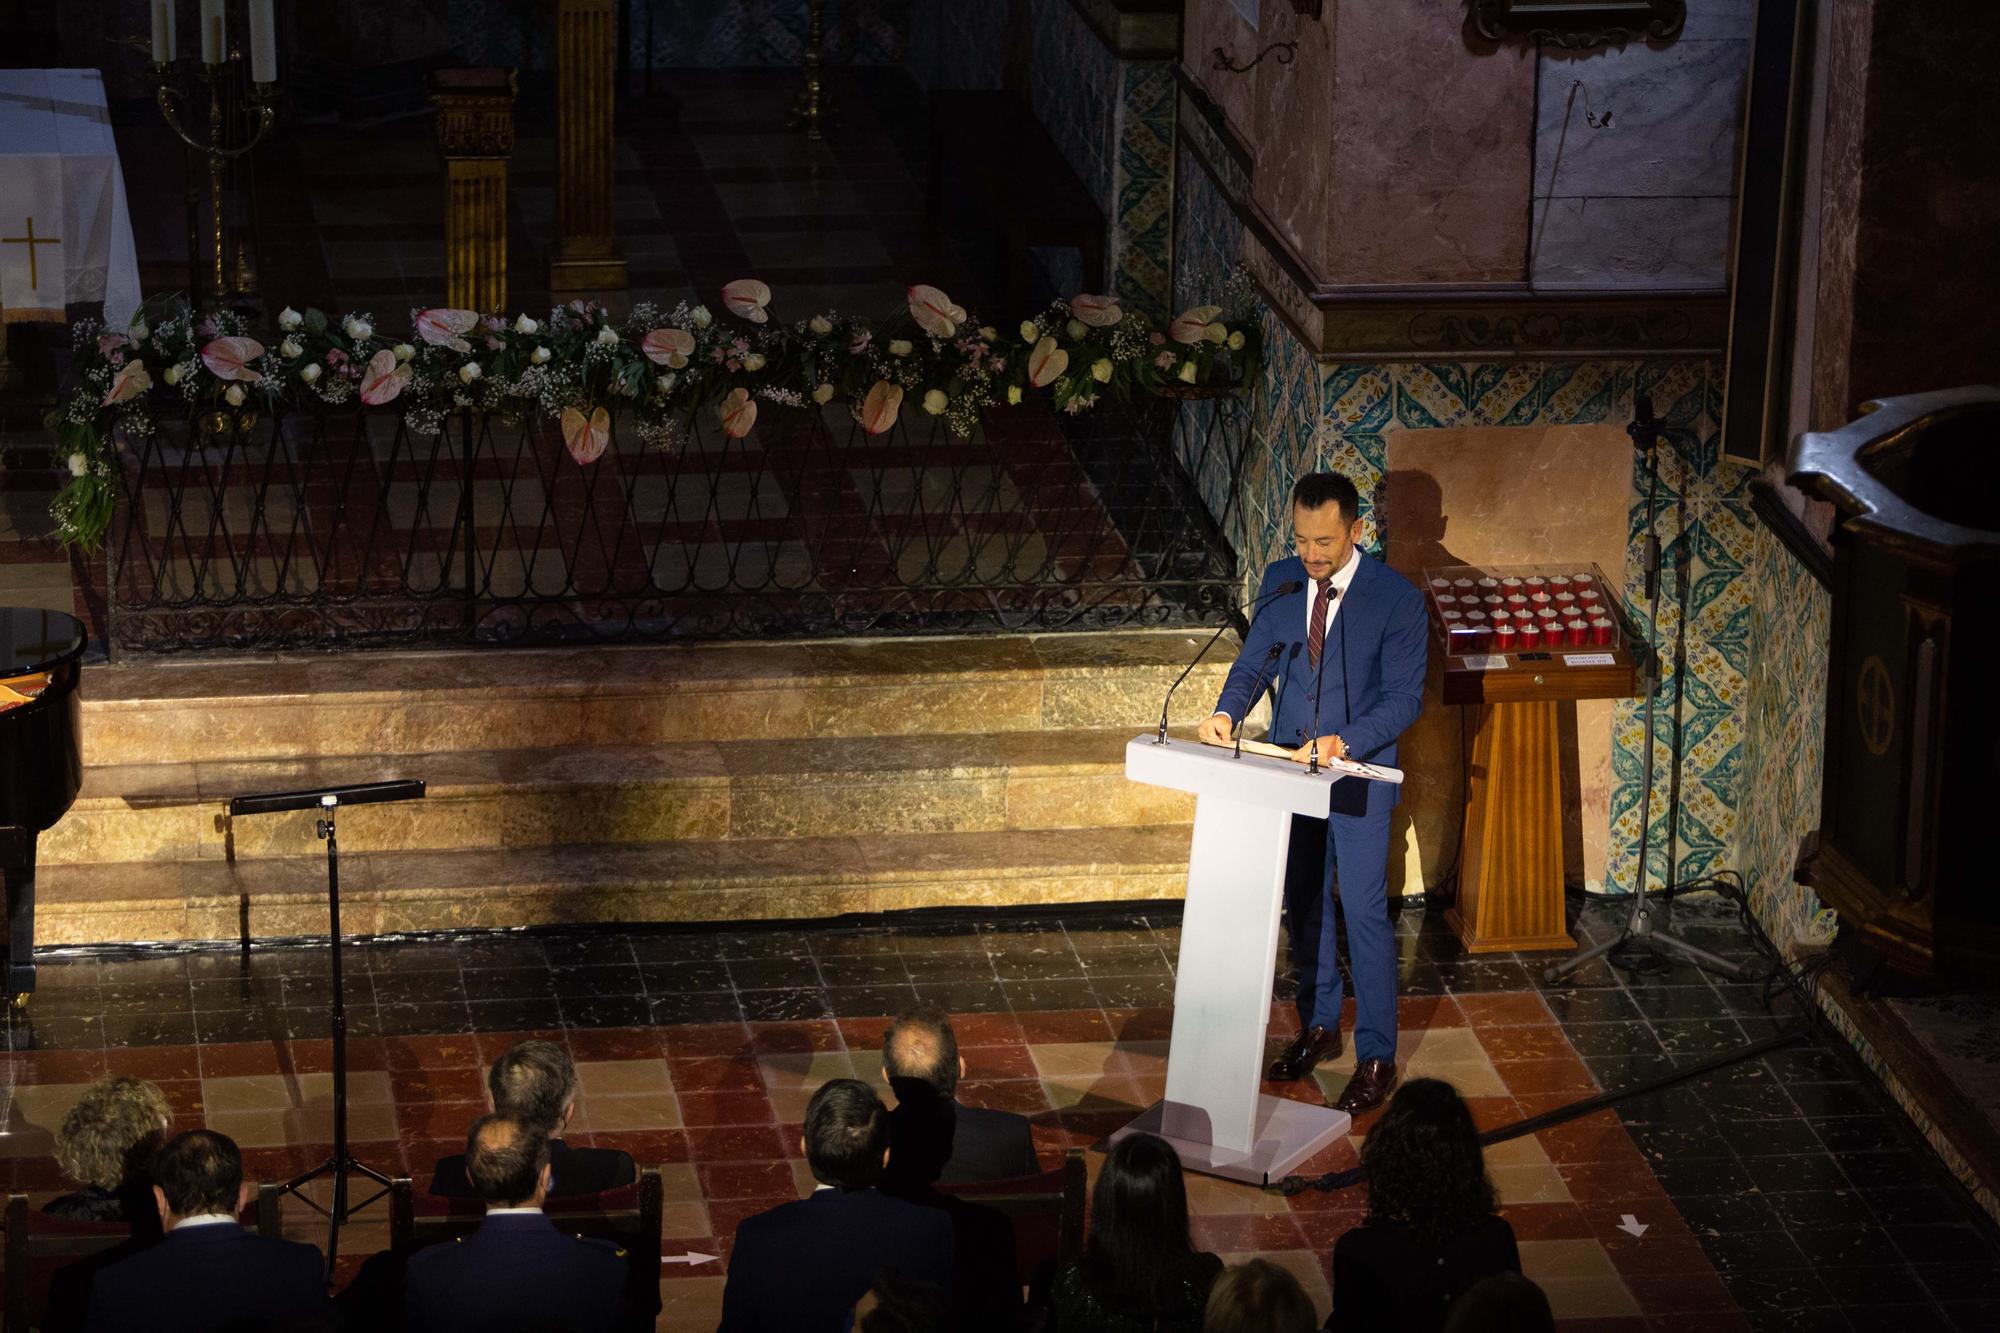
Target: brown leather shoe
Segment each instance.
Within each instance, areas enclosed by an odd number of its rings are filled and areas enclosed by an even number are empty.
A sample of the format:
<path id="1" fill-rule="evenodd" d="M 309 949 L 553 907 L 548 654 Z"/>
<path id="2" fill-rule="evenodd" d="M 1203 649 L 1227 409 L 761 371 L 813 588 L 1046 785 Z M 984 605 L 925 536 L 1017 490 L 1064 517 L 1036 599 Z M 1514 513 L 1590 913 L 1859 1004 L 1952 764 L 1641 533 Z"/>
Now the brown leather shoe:
<path id="1" fill-rule="evenodd" d="M 1307 1077 L 1319 1061 L 1337 1057 L 1342 1051 L 1342 1037 L 1339 1028 L 1328 1028 L 1316 1025 L 1303 1030 L 1270 1065 L 1266 1077 L 1271 1081 L 1294 1081 Z"/>
<path id="2" fill-rule="evenodd" d="M 1374 1109 L 1382 1104 L 1397 1080 L 1397 1072 L 1393 1062 L 1375 1059 L 1359 1062 L 1353 1075 L 1343 1092 L 1334 1104 L 1335 1109 L 1355 1115 Z"/>

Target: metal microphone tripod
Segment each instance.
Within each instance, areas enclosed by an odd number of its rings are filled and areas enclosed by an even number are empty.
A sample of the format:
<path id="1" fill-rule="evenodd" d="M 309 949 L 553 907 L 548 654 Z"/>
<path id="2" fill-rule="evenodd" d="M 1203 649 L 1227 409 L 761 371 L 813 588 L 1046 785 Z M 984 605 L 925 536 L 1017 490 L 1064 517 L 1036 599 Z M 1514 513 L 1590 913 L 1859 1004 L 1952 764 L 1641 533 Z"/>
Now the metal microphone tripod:
<path id="1" fill-rule="evenodd" d="M 1646 671 L 1647 688 L 1643 708 L 1643 746 L 1637 881 L 1625 925 L 1618 934 L 1544 970 L 1543 979 L 1551 984 L 1633 940 L 1647 940 L 1658 951 L 1737 980 L 1748 976 L 1740 966 L 1677 937 L 1655 922 L 1655 907 L 1647 889 L 1655 762 L 1654 728 L 1655 706 L 1661 682 L 1659 638 L 1661 548 L 1657 532 L 1659 471 L 1656 457 L 1663 421 L 1653 416 L 1649 396 L 1640 394 L 1628 432 L 1645 459 L 1647 474 L 1646 533 L 1643 549 L 1645 584 L 1649 607 Z M 1683 654 L 1686 615 L 1685 598 L 1686 573 L 1678 579 L 1683 597 L 1682 614 L 1676 632 L 1676 672 L 1685 669 Z M 1663 892 L 1669 888 L 1673 875 L 1674 825 L 1677 801 L 1670 801 L 1668 863 L 1664 873 Z M 1685 468 L 1681 488 L 1681 535 L 1685 542 Z"/>

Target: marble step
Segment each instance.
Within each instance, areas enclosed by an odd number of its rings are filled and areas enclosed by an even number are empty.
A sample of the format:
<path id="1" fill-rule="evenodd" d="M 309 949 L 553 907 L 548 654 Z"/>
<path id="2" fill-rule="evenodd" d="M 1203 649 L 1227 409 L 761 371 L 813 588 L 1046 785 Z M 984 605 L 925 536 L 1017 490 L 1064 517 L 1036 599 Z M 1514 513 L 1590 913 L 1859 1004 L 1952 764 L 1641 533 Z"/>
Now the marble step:
<path id="1" fill-rule="evenodd" d="M 432 851 L 368 852 L 344 848 L 341 859 L 342 925 L 349 934 L 596 922 L 762 921 L 910 909 L 1177 898 L 1184 893 L 1189 829 L 1178 824 L 1119 828 L 947 832 Z M 316 855 L 224 860 L 205 859 L 47 866 L 39 876 L 38 944 L 52 946 L 128 941 L 212 940 L 322 935 L 328 927 L 324 860 Z"/>
<path id="2" fill-rule="evenodd" d="M 294 656 L 197 661 L 147 660 L 87 668 L 83 686 L 83 750 L 87 766 L 530 749 L 685 742 L 1141 728 L 1156 719 L 1164 691 L 1208 635 L 1184 630 L 1127 630 L 1103 633 L 983 635 L 965 637 Z M 1191 725 L 1211 706 L 1233 653 L 1230 633 L 1175 696 L 1175 719 Z"/>
<path id="3" fill-rule="evenodd" d="M 352 807 L 339 816 L 342 844 L 356 850 L 392 852 L 709 840 L 730 841 L 855 835 L 1117 827 L 1187 823 L 1192 817 L 1192 798 L 1124 778 L 1123 750 L 1139 726 L 1058 731 L 576 746 L 565 748 L 93 766 L 70 813 L 39 840 L 43 865 L 317 855 L 313 811 L 232 819 L 226 813 L 230 795 L 404 778 L 423 778 L 429 795 L 420 801 Z"/>

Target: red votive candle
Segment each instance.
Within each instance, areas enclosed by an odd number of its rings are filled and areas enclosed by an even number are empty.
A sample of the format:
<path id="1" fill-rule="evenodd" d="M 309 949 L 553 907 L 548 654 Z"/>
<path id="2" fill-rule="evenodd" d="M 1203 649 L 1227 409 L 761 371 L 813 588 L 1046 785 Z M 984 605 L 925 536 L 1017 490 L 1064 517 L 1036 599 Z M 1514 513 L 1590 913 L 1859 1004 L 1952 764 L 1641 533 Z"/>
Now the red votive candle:
<path id="1" fill-rule="evenodd" d="M 1452 588 L 1455 593 L 1463 595 L 1474 590 L 1476 586 L 1473 579 L 1462 577 L 1453 581 Z"/>
<path id="2" fill-rule="evenodd" d="M 1602 646 L 1609 645 L 1614 641 L 1614 622 L 1608 617 L 1599 617 L 1590 621 L 1590 642 L 1594 645 Z"/>
<path id="3" fill-rule="evenodd" d="M 1518 651 L 1520 640 L 1520 631 L 1513 623 L 1506 623 L 1496 626 L 1492 633 L 1492 645 L 1495 651 L 1502 653 L 1512 653 Z"/>
<path id="4" fill-rule="evenodd" d="M 1441 612 L 1441 617 L 1448 625 L 1462 622 L 1464 613 L 1456 608 L 1447 608 Z"/>
<path id="5" fill-rule="evenodd" d="M 1434 599 L 1441 608 L 1454 606 L 1459 603 L 1459 599 L 1455 594 L 1446 593 L 1438 595 Z"/>
<path id="6" fill-rule="evenodd" d="M 1557 594 L 1573 591 L 1573 584 L 1570 576 L 1562 574 L 1549 576 L 1548 583 L 1550 591 Z"/>
<path id="7" fill-rule="evenodd" d="M 1523 580 L 1516 576 L 1510 576 L 1501 580 L 1502 587 L 1511 593 L 1520 592 L 1523 586 Z"/>
<path id="8" fill-rule="evenodd" d="M 1566 621 L 1566 642 L 1572 646 L 1582 646 L 1589 642 L 1590 627 L 1589 622 L 1580 618 Z"/>
<path id="9" fill-rule="evenodd" d="M 1470 626 L 1459 622 L 1453 622 L 1447 629 L 1447 652 L 1461 654 L 1473 651 L 1474 634 Z"/>
<path id="10" fill-rule="evenodd" d="M 1573 611 L 1577 603 L 1575 594 L 1566 590 L 1553 592 L 1553 600 L 1559 611 L 1568 612 Z"/>
<path id="11" fill-rule="evenodd" d="M 1517 627 L 1519 645 L 1523 649 L 1533 649 L 1541 646 L 1543 639 L 1543 630 L 1540 623 L 1532 620 L 1520 623 Z"/>
<path id="12" fill-rule="evenodd" d="M 1529 609 L 1529 601 L 1526 595 L 1520 592 L 1515 592 L 1505 598 L 1509 611 L 1524 612 Z"/>
<path id="13" fill-rule="evenodd" d="M 1500 581 L 1490 576 L 1483 576 L 1476 582 L 1483 593 L 1490 592 L 1496 592 L 1500 587 Z"/>
<path id="14" fill-rule="evenodd" d="M 1575 572 L 1568 576 L 1572 589 L 1580 593 L 1594 588 L 1596 582 L 1593 575 L 1587 572 Z"/>
<path id="15" fill-rule="evenodd" d="M 1451 580 L 1439 577 L 1430 580 L 1430 586 L 1434 592 L 1439 593 L 1450 591 L 1451 586 Z"/>
<path id="16" fill-rule="evenodd" d="M 1528 599 L 1538 610 L 1552 604 L 1553 598 L 1547 591 L 1537 590 L 1528 594 Z"/>
<path id="17" fill-rule="evenodd" d="M 1489 607 L 1502 607 L 1505 603 L 1504 597 L 1497 591 L 1484 593 L 1480 599 L 1482 604 Z"/>
<path id="18" fill-rule="evenodd" d="M 1524 585 L 1533 593 L 1547 590 L 1547 581 L 1543 576 L 1529 576 L 1524 581 Z"/>

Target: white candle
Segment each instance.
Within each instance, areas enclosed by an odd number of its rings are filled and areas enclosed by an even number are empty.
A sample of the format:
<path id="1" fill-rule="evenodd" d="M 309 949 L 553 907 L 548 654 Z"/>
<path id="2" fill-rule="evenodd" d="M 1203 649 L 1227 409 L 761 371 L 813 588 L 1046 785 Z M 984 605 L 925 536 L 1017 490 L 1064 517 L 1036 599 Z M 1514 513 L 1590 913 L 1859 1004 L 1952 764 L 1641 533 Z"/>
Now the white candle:
<path id="1" fill-rule="evenodd" d="M 176 56 L 175 10 L 173 0 L 152 0 L 152 43 L 153 61 L 157 64 L 169 64 Z"/>
<path id="2" fill-rule="evenodd" d="M 277 56 L 273 0 L 250 0 L 249 11 L 251 78 L 254 83 L 266 84 L 275 82 Z"/>
<path id="3" fill-rule="evenodd" d="M 202 58 L 205 64 L 218 65 L 226 59 L 225 0 L 200 0 Z"/>

